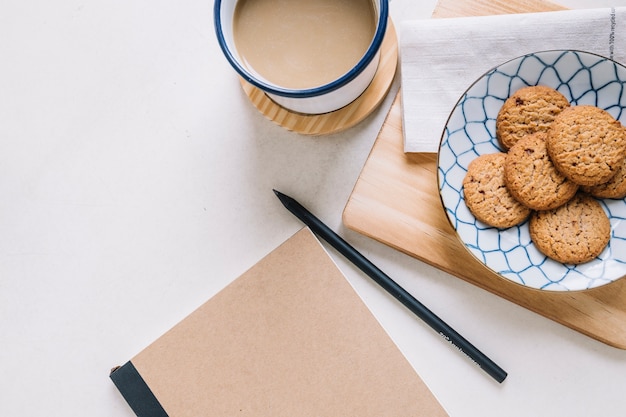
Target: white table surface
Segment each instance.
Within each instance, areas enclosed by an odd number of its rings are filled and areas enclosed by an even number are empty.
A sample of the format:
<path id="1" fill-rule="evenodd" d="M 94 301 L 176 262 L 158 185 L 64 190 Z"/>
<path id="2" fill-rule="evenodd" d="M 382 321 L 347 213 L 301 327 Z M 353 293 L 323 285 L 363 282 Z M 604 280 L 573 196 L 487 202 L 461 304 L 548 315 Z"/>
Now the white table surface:
<path id="1" fill-rule="evenodd" d="M 340 216 L 391 104 L 393 93 L 371 117 L 344 133 L 323 137 L 308 137 L 291 133 L 265 119 L 249 102 L 219 48 L 213 30 L 211 1 L 158 1 L 4 0 L 0 5 L 0 391 L 0 416 L 129 417 L 134 415 L 108 377 L 110 367 L 122 364 L 303 226 L 277 202 L 272 187 L 294 196 L 509 372 L 508 380 L 498 385 L 346 261 L 331 251 L 343 272 L 451 416 L 623 416 L 626 411 L 626 351 L 610 347 L 531 312 L 343 227 Z M 429 17 L 436 1 L 392 0 L 393 20 Z M 563 1 L 569 7 L 609 6 L 615 1 Z"/>

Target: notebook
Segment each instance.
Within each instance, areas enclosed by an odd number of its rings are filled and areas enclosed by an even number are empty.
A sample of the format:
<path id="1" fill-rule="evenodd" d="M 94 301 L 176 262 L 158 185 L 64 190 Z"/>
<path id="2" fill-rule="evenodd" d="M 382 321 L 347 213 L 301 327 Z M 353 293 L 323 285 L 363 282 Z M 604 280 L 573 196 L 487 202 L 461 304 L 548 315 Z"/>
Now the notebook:
<path id="1" fill-rule="evenodd" d="M 210 416 L 301 417 L 387 417 L 448 416 L 445 411 L 357 294 L 309 228 L 303 228 L 126 363 L 111 372 L 110 377 L 137 417 L 203 417 Z"/>

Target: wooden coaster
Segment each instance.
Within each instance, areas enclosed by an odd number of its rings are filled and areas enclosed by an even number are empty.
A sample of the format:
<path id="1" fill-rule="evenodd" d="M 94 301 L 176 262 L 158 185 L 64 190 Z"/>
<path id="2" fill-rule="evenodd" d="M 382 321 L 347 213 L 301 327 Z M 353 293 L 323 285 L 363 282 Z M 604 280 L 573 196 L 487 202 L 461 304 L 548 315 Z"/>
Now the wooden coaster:
<path id="1" fill-rule="evenodd" d="M 381 51 L 379 65 L 372 81 L 363 94 L 347 106 L 332 112 L 312 115 L 293 112 L 279 105 L 269 98 L 263 91 L 242 79 L 240 81 L 244 90 L 256 108 L 268 118 L 286 129 L 299 133 L 309 135 L 322 135 L 336 133 L 354 126 L 372 113 L 381 103 L 389 91 L 395 75 L 398 63 L 398 41 L 394 26 L 390 18 L 389 20 L 385 36 L 381 45 Z"/>

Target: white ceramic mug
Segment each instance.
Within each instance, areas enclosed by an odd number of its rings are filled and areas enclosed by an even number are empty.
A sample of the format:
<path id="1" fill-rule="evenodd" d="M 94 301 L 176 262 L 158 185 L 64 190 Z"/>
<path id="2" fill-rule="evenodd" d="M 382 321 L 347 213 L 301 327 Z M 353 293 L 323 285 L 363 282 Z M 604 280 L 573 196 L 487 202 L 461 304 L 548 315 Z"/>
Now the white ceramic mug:
<path id="1" fill-rule="evenodd" d="M 243 79 L 266 93 L 270 98 L 283 107 L 296 112 L 308 114 L 319 114 L 335 111 L 349 104 L 361 95 L 370 84 L 376 72 L 380 58 L 380 48 L 386 31 L 389 11 L 388 0 L 373 0 L 376 23 L 374 35 L 365 54 L 354 65 L 350 70 L 339 77 L 323 85 L 311 88 L 298 89 L 288 88 L 268 82 L 253 72 L 244 64 L 235 44 L 233 26 L 233 21 L 237 0 L 215 0 L 214 7 L 214 23 L 218 41 L 223 52 L 230 64 Z"/>

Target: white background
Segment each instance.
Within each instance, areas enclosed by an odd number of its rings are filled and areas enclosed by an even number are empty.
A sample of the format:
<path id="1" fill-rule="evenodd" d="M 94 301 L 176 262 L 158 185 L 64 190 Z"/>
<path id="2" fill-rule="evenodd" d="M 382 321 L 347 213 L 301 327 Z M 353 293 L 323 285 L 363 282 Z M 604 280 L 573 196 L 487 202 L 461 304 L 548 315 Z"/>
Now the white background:
<path id="1" fill-rule="evenodd" d="M 329 250 L 346 276 L 451 416 L 623 416 L 626 409 L 626 351 L 610 347 L 482 290 L 341 226 L 341 213 L 371 149 L 398 85 L 376 113 L 345 133 L 322 137 L 299 136 L 271 123 L 250 104 L 218 46 L 213 27 L 211 1 L 135 0 L 84 1 L 4 0 L 0 3 L 0 373 L 0 416 L 130 417 L 134 415 L 108 377 L 110 368 L 125 362 L 303 226 L 277 202 L 272 187 L 295 197 L 510 373 L 504 384 L 497 384 L 335 252 Z M 392 0 L 393 21 L 429 17 L 436 1 Z M 608 6 L 618 2 L 562 1 L 569 7 Z"/>

